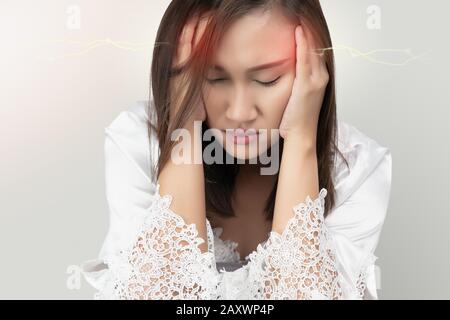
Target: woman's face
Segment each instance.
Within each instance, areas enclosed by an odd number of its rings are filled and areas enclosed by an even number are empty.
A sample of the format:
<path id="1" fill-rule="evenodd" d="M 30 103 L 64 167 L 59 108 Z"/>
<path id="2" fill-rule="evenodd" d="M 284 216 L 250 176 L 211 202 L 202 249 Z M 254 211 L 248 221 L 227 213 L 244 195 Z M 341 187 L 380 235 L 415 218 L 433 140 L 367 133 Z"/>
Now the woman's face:
<path id="1" fill-rule="evenodd" d="M 228 153 L 236 158 L 251 159 L 266 151 L 270 146 L 278 141 L 278 133 L 271 138 L 271 129 L 278 129 L 292 90 L 295 74 L 296 53 L 294 31 L 296 26 L 281 13 L 275 10 L 265 11 L 255 11 L 237 20 L 224 35 L 213 59 L 214 68 L 208 70 L 203 94 L 207 116 L 206 121 L 209 128 L 219 129 L 214 131 L 214 135 Z M 242 132 L 239 128 L 246 130 L 247 137 L 241 136 Z M 277 65 L 256 68 L 256 67 L 273 63 Z M 250 134 L 255 129 L 258 135 Z"/>

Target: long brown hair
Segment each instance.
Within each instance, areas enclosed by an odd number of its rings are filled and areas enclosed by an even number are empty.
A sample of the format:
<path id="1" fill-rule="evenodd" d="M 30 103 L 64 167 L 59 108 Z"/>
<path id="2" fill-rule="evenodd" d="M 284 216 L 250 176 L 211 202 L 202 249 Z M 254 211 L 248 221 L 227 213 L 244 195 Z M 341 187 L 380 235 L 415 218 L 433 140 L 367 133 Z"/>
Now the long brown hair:
<path id="1" fill-rule="evenodd" d="M 320 48 L 332 48 L 332 43 L 328 27 L 319 0 L 173 0 L 168 7 L 158 29 L 151 68 L 151 85 L 153 104 L 149 104 L 149 118 L 148 127 L 150 136 L 155 132 L 159 145 L 160 154 L 152 174 L 158 176 L 168 159 L 175 142 L 170 140 L 170 134 L 174 129 L 182 127 L 196 106 L 202 93 L 206 71 L 210 67 L 215 49 L 225 31 L 234 21 L 256 9 L 269 10 L 273 8 L 281 9 L 284 14 L 295 23 L 300 24 L 309 29 Z M 335 164 L 336 153 L 340 155 L 348 166 L 347 162 L 337 147 L 336 137 L 337 129 L 334 56 L 332 50 L 324 50 L 324 57 L 329 75 L 329 80 L 325 93 L 318 121 L 318 131 L 316 148 L 318 161 L 319 186 L 326 188 L 328 192 L 325 201 L 325 215 L 329 214 L 335 203 L 335 193 L 331 167 Z M 205 194 L 207 211 L 214 212 L 224 217 L 234 216 L 231 200 L 236 177 L 239 171 L 239 164 L 204 164 L 205 180 Z M 206 30 L 183 68 L 182 80 L 185 88 L 182 92 L 171 93 L 169 86 L 172 62 L 177 51 L 178 40 L 185 24 L 193 16 L 210 17 Z M 277 184 L 276 182 L 266 202 L 265 211 L 267 220 L 272 220 Z M 183 106 L 173 120 L 169 122 L 170 99 L 171 95 L 176 95 Z M 279 152 L 282 152 L 284 139 L 280 138 Z M 208 128 L 204 121 L 203 132 Z M 207 145 L 203 141 L 203 148 Z"/>

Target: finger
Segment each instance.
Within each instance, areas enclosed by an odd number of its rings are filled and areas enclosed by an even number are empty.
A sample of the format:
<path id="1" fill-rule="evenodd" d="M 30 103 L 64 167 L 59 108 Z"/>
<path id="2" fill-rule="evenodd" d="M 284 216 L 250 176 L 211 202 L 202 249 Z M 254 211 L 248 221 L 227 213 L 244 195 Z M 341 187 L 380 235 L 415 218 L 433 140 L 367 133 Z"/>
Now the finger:
<path id="1" fill-rule="evenodd" d="M 183 29 L 180 39 L 177 61 L 177 66 L 184 64 L 185 61 L 189 58 L 192 48 L 192 41 L 195 30 L 197 23 L 198 18 L 196 17 L 193 18 L 187 22 Z"/>
<path id="2" fill-rule="evenodd" d="M 315 76 L 321 79 L 321 78 L 325 77 L 325 74 L 327 74 L 327 70 L 325 56 L 325 48 L 321 48 L 318 44 L 316 39 L 312 36 L 312 34 L 308 29 L 308 36 L 310 49 L 311 64 L 312 68 L 311 73 L 312 76 Z"/>
<path id="3" fill-rule="evenodd" d="M 325 56 L 324 54 L 321 56 L 320 71 L 322 74 L 328 74 L 328 70 L 326 62 Z"/>
<path id="4" fill-rule="evenodd" d="M 181 43 L 187 43 L 192 44 L 193 35 L 194 35 L 198 22 L 199 18 L 198 16 L 194 16 L 194 17 L 188 19 L 187 23 L 186 24 L 183 29 L 182 36 L 180 39 Z"/>
<path id="5" fill-rule="evenodd" d="M 201 19 L 200 20 L 197 27 L 195 32 L 194 47 L 197 45 L 203 34 L 205 30 L 209 20 L 209 19 L 205 17 Z"/>
<path id="6" fill-rule="evenodd" d="M 317 43 L 315 39 L 312 35 L 311 32 L 307 31 L 308 33 L 308 40 L 309 42 L 310 54 L 311 70 L 312 74 L 320 73 L 321 71 L 321 67 L 323 60 L 323 56 L 322 51 L 318 48 Z"/>
<path id="7" fill-rule="evenodd" d="M 308 45 L 306 37 L 302 26 L 298 25 L 295 30 L 296 45 L 297 49 L 296 48 L 297 55 L 296 74 L 305 76 L 309 76 L 311 72 L 310 56 L 308 52 Z"/>

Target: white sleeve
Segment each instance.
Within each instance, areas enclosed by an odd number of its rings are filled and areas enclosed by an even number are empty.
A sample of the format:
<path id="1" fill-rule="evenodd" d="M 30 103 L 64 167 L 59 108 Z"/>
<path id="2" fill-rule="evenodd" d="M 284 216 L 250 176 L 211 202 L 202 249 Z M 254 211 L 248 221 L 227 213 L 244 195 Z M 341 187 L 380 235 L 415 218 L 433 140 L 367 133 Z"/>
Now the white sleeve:
<path id="1" fill-rule="evenodd" d="M 276 300 L 280 299 L 299 300 L 322 299 L 334 299 L 343 298 L 340 283 L 340 277 L 333 248 L 333 244 L 324 222 L 324 200 L 328 191 L 322 187 L 317 198 L 313 200 L 308 195 L 305 201 L 293 207 L 294 215 L 288 221 L 281 235 L 271 230 L 268 240 L 261 245 L 250 255 L 249 270 L 250 294 L 252 298 Z"/>
<path id="2" fill-rule="evenodd" d="M 214 254 L 210 248 L 207 252 L 202 253 L 198 246 L 205 241 L 198 236 L 198 232 L 195 224 L 187 225 L 181 216 L 171 211 L 170 206 L 172 199 L 169 195 L 160 198 L 158 190 L 153 197 L 152 202 L 142 224 L 133 234 L 131 245 L 105 260 L 112 273 L 112 290 L 101 293 L 105 298 L 124 299 L 142 299 L 146 300 L 163 299 L 214 299 L 217 292 L 217 272 L 215 263 Z M 212 235 L 208 234 L 208 243 L 212 242 Z"/>
<path id="3" fill-rule="evenodd" d="M 281 235 L 273 231 L 266 242 L 258 246 L 257 251 L 250 255 L 249 270 L 249 298 L 266 299 L 377 299 L 375 268 L 375 262 L 377 258 L 374 254 L 385 218 L 390 195 L 392 159 L 388 149 L 379 145 L 373 140 L 352 129 L 351 136 L 346 138 L 346 146 L 344 152 L 349 161 L 350 170 L 344 171 L 340 165 L 336 170 L 336 204 L 325 220 L 323 214 L 327 190 L 322 188 L 317 199 L 313 200 L 308 196 L 305 202 L 293 207 L 294 215 L 288 222 Z"/>
<path id="4" fill-rule="evenodd" d="M 105 150 L 106 190 L 110 221 L 109 231 L 98 259 L 88 260 L 82 266 L 83 273 L 87 281 L 98 290 L 94 298 L 101 299 L 215 299 L 217 279 L 217 273 L 213 250 L 211 246 L 213 237 L 211 227 L 208 225 L 208 251 L 202 253 L 198 246 L 205 241 L 199 236 L 195 224 L 186 225 L 181 216 L 170 210 L 171 196 L 160 197 L 158 184 L 153 184 L 143 170 L 148 167 L 146 153 L 145 130 L 137 129 L 133 132 L 133 125 L 140 125 L 133 113 L 123 112 L 112 126 L 106 127 Z"/>
<path id="5" fill-rule="evenodd" d="M 392 161 L 391 153 L 388 149 L 384 149 L 384 155 L 377 159 L 375 167 L 371 167 L 368 175 L 363 174 L 358 168 L 365 159 L 359 157 L 360 165 L 353 166 L 353 170 L 338 188 L 340 197 L 337 206 L 326 220 L 326 224 L 335 244 L 335 248 L 341 274 L 343 279 L 344 295 L 345 299 L 377 299 L 377 275 L 375 263 L 377 258 L 374 253 L 378 243 L 387 212 L 390 197 L 391 183 Z M 353 183 L 345 184 L 345 180 L 349 181 L 353 179 Z M 349 195 L 343 191 L 348 191 Z"/>

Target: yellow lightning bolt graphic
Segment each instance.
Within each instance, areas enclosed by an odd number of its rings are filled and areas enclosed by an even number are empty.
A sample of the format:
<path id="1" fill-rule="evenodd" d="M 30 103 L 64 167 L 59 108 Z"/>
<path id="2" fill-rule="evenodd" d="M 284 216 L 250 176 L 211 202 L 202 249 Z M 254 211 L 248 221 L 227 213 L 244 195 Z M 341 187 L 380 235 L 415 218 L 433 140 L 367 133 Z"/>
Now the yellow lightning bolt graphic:
<path id="1" fill-rule="evenodd" d="M 391 66 L 404 66 L 412 61 L 419 59 L 432 51 L 430 50 L 419 55 L 414 55 L 410 49 L 376 49 L 365 52 L 355 48 L 344 45 L 337 45 L 337 46 L 315 50 L 322 56 L 327 51 L 333 50 L 334 51 L 341 50 L 346 51 L 354 58 L 362 58 L 372 63 L 381 64 Z M 143 51 L 152 46 L 154 44 L 147 42 L 114 41 L 108 38 L 87 42 L 72 40 L 65 40 L 57 41 L 57 43 L 67 45 L 77 45 L 82 47 L 79 51 L 57 57 L 50 57 L 46 59 L 50 61 L 72 57 L 85 55 L 97 48 L 105 46 L 110 46 L 117 49 L 135 52 Z M 381 53 L 387 53 L 397 53 L 404 54 L 406 57 L 404 61 L 397 63 L 382 60 L 375 57 L 376 54 Z M 157 43 L 154 45 L 161 45 L 165 43 Z"/>
<path id="2" fill-rule="evenodd" d="M 430 50 L 419 55 L 412 54 L 411 49 L 375 49 L 367 52 L 363 52 L 355 48 L 343 45 L 339 45 L 337 46 L 328 48 L 318 49 L 315 51 L 319 52 L 318 55 L 323 56 L 326 51 L 333 50 L 333 51 L 340 50 L 344 50 L 350 53 L 353 58 L 361 57 L 373 63 L 381 64 L 391 66 L 403 66 L 414 60 L 417 60 L 431 52 Z M 373 55 L 381 52 L 400 53 L 404 53 L 407 57 L 404 61 L 399 63 L 395 63 L 389 62 L 374 58 Z"/>

